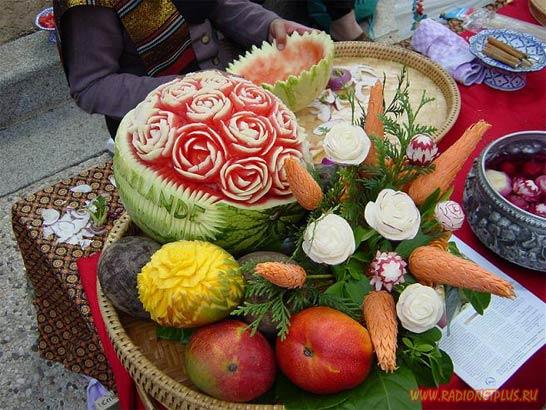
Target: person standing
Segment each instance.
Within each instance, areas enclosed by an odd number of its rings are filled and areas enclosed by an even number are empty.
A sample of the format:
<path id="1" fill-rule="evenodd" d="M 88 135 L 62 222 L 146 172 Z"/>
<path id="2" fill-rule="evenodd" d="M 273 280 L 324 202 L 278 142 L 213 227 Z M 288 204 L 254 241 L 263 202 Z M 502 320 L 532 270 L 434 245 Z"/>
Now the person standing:
<path id="1" fill-rule="evenodd" d="M 97 113 L 105 115 L 109 133 L 114 136 L 123 116 L 145 98 L 150 91 L 184 73 L 212 68 L 223 69 L 246 47 L 275 39 L 280 49 L 285 44 L 287 35 L 295 31 L 302 33 L 311 29 L 300 24 L 282 19 L 276 14 L 246 0 L 53 0 L 57 29 L 59 50 L 72 96 L 79 107 L 89 113 Z"/>

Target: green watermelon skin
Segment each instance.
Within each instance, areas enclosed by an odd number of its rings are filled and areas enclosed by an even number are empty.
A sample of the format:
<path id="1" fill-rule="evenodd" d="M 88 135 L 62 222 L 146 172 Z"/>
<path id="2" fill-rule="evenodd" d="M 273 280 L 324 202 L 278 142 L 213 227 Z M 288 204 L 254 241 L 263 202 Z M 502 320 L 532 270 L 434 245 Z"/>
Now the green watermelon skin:
<path id="1" fill-rule="evenodd" d="M 301 72 L 297 75 L 289 75 L 287 79 L 277 81 L 271 84 L 266 82 L 259 84 L 265 89 L 270 91 L 282 100 L 293 112 L 297 112 L 307 107 L 317 98 L 326 87 L 330 78 L 334 60 L 335 52 L 334 43 L 328 34 L 321 32 L 306 33 L 302 35 L 296 32 L 289 36 L 287 43 L 285 47 L 298 47 L 300 39 L 314 39 L 324 47 L 324 57 L 319 62 L 308 69 Z M 260 48 L 253 46 L 251 50 L 247 51 L 245 55 L 240 57 L 228 66 L 227 71 L 231 73 L 244 76 L 243 73 L 248 67 L 254 65 L 253 59 L 268 55 L 270 59 L 282 58 L 276 50 L 276 46 L 265 41 Z M 290 60 L 285 63 L 290 65 Z"/>
<path id="2" fill-rule="evenodd" d="M 251 209 L 230 205 L 223 201 L 217 201 L 205 193 L 197 192 L 190 193 L 167 182 L 150 170 L 143 166 L 128 165 L 118 149 L 114 157 L 114 172 L 120 198 L 132 220 L 138 226 L 151 238 L 161 243 L 165 243 L 181 240 L 202 240 L 212 242 L 235 256 L 258 250 L 279 250 L 281 243 L 305 216 L 305 210 L 294 201 L 286 204 L 275 205 L 268 207 Z"/>

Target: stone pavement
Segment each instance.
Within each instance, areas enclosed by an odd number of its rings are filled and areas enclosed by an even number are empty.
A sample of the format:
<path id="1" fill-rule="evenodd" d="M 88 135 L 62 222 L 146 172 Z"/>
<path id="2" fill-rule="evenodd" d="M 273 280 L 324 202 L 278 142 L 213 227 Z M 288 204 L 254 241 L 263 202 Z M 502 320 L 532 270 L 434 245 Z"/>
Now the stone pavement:
<path id="1" fill-rule="evenodd" d="M 66 178 L 86 169 L 108 160 L 111 156 L 103 153 L 28 186 L 18 191 L 0 198 L 0 297 L 2 301 L 0 308 L 0 375 L 0 409 L 23 409 L 85 409 L 87 380 L 82 376 L 66 370 L 62 365 L 45 360 L 38 355 L 36 346 L 37 332 L 35 312 L 32 302 L 32 289 L 26 279 L 23 263 L 13 236 L 10 217 L 10 206 L 22 195 L 36 191 L 61 179 Z M 0 151 L 0 162 L 5 159 Z"/>
<path id="2" fill-rule="evenodd" d="M 0 376 L 0 410 L 21 409 L 85 409 L 87 380 L 82 376 L 68 371 L 60 364 L 49 362 L 38 355 L 36 346 L 37 332 L 35 311 L 32 302 L 32 289 L 27 281 L 22 261 L 11 229 L 10 210 L 12 205 L 20 196 L 34 192 L 111 158 L 105 151 L 108 134 L 102 116 L 91 116 L 78 109 L 70 99 L 54 46 L 46 43 L 43 33 L 37 33 L 0 46 L 0 149 Z"/>

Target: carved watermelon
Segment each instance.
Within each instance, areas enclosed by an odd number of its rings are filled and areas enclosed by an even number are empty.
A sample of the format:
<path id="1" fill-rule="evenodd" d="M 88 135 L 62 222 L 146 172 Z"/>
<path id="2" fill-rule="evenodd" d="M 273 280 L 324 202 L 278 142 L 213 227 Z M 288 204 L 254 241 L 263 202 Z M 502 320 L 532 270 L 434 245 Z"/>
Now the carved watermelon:
<path id="1" fill-rule="evenodd" d="M 331 74 L 334 56 L 334 44 L 330 36 L 323 32 L 316 32 L 301 34 L 296 32 L 288 37 L 286 46 L 281 52 L 277 49 L 276 45 L 264 42 L 260 48 L 254 47 L 243 56 L 229 65 L 228 71 L 248 79 L 272 92 L 277 96 L 292 110 L 296 112 L 308 106 L 325 89 Z"/>
<path id="2" fill-rule="evenodd" d="M 177 79 L 158 88 L 124 118 L 118 130 L 114 160 L 114 172 L 122 202 L 134 222 L 151 237 L 162 243 L 183 239 L 194 239 L 212 241 L 234 255 L 259 249 L 278 248 L 277 243 L 283 240 L 304 215 L 303 211 L 291 195 L 282 165 L 288 156 L 304 157 L 304 136 L 298 127 L 294 114 L 274 95 L 246 80 L 216 71 L 205 71 Z"/>

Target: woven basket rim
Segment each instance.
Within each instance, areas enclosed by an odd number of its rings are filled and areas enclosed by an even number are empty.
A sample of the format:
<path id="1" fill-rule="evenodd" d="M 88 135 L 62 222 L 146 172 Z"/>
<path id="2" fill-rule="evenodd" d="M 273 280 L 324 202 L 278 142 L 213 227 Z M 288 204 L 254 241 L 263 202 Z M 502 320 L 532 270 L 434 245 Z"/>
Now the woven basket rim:
<path id="1" fill-rule="evenodd" d="M 449 131 L 455 123 L 459 115 L 461 107 L 461 99 L 459 89 L 456 83 L 452 77 L 442 66 L 414 51 L 409 50 L 399 46 L 368 42 L 356 41 L 348 41 L 346 42 L 336 42 L 335 47 L 336 53 L 334 58 L 349 57 L 360 57 L 375 58 L 392 61 L 411 67 L 432 80 L 440 89 L 446 101 L 448 110 L 446 119 L 442 126 L 438 128 L 434 136 L 435 141 L 440 141 Z"/>
<path id="2" fill-rule="evenodd" d="M 100 310 L 103 319 L 110 339 L 120 360 L 140 389 L 167 408 L 180 409 L 194 408 L 211 409 L 280 410 L 285 407 L 281 405 L 263 405 L 243 403 L 232 403 L 218 400 L 190 388 L 176 381 L 164 373 L 140 351 L 127 334 L 114 307 L 103 293 L 97 277 L 97 292 Z M 441 139 L 451 128 L 455 122 L 459 113 L 461 101 L 459 91 L 453 79 L 443 68 L 430 60 L 414 52 L 400 47 L 374 43 L 356 42 L 338 42 L 336 46 L 336 57 L 349 57 L 364 56 L 373 58 L 380 53 L 385 53 L 394 61 L 412 67 L 429 77 L 433 77 L 434 82 L 440 87 L 448 105 L 448 117 L 442 128 L 437 131 L 436 140 Z M 104 249 L 123 237 L 130 227 L 131 221 L 129 216 L 125 213 L 116 221 L 105 242 Z"/>

